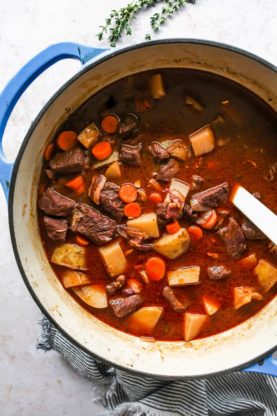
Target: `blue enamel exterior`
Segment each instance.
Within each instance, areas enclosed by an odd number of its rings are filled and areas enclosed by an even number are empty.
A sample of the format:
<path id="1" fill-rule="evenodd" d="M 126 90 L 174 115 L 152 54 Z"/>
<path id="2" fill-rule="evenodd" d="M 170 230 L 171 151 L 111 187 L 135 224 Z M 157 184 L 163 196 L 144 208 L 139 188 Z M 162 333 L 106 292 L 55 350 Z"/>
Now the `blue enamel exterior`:
<path id="1" fill-rule="evenodd" d="M 67 42 L 69 43 L 61 43 L 52 45 L 41 52 L 28 62 L 10 81 L 0 95 L 0 181 L 4 191 L 6 198 L 8 198 L 10 180 L 13 164 L 8 162 L 7 161 L 4 154 L 2 143 L 4 131 L 10 115 L 15 105 L 22 94 L 31 83 L 46 69 L 58 61 L 69 58 L 78 60 L 83 64 L 104 51 L 104 49 L 92 48 L 77 44 Z"/>
<path id="2" fill-rule="evenodd" d="M 266 359 L 265 358 L 261 364 L 257 363 L 241 371 L 250 372 L 256 372 L 271 375 L 277 377 L 277 358 L 274 358 L 272 354 L 270 357 L 269 355 Z"/>
<path id="3" fill-rule="evenodd" d="M 45 70 L 58 61 L 65 59 L 77 59 L 83 64 L 87 63 L 91 59 L 107 50 L 105 49 L 88 47 L 70 42 L 53 44 L 41 52 L 28 62 L 10 81 L 1 93 L 0 98 L 0 181 L 4 191 L 6 199 L 8 199 L 10 181 L 13 165 L 6 160 L 3 150 L 2 142 L 4 131 L 10 115 L 15 105 L 22 94 L 31 83 Z M 241 371 L 250 372 L 257 372 L 277 376 L 277 359 L 274 359 L 272 355 L 263 360 L 263 364 L 255 364 Z"/>

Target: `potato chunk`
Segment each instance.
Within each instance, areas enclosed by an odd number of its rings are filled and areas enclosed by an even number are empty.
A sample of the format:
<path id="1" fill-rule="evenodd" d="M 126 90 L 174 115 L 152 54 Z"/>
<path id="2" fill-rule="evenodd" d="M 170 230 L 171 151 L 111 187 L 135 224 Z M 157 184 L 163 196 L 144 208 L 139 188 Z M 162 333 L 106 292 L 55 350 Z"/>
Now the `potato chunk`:
<path id="1" fill-rule="evenodd" d="M 200 156 L 207 153 L 211 152 L 214 149 L 215 145 L 215 141 L 213 133 L 209 125 L 203 127 L 190 135 L 189 137 L 194 153 L 195 156 Z"/>
<path id="2" fill-rule="evenodd" d="M 207 314 L 208 315 L 212 315 L 216 313 L 220 308 L 221 307 L 221 303 L 217 300 L 212 298 L 209 296 L 203 296 L 202 299 L 204 306 L 205 311 Z"/>
<path id="3" fill-rule="evenodd" d="M 240 287 L 235 287 L 234 290 L 234 309 L 238 309 L 244 305 L 251 302 L 253 300 L 262 300 L 263 296 L 257 292 L 255 288 L 247 286 L 242 286 Z"/>
<path id="4" fill-rule="evenodd" d="M 128 319 L 129 328 L 135 331 L 147 335 L 151 334 L 153 330 L 160 318 L 163 312 L 163 307 L 153 306 L 141 307 L 138 311 L 137 311 L 132 314 Z"/>
<path id="5" fill-rule="evenodd" d="M 184 203 L 190 190 L 190 185 L 183 181 L 175 178 L 172 178 L 169 189 L 169 191 L 173 193 L 176 192 L 177 195 L 180 196 Z M 170 197 L 167 195 L 165 199 L 165 202 L 169 202 L 170 201 Z"/>
<path id="6" fill-rule="evenodd" d="M 169 285 L 173 287 L 177 286 L 192 285 L 196 285 L 200 283 L 199 278 L 200 280 L 200 267 L 198 266 L 187 266 L 189 267 L 184 267 L 168 272 L 168 281 Z"/>
<path id="7" fill-rule="evenodd" d="M 84 302 L 90 306 L 91 306 L 98 309 L 102 309 L 108 307 L 106 291 L 104 285 L 100 284 L 92 284 L 94 285 L 89 285 L 79 288 L 77 288 L 73 289 L 74 293 Z"/>
<path id="8" fill-rule="evenodd" d="M 203 314 L 185 313 L 184 316 L 183 328 L 184 336 L 185 341 L 189 341 L 193 339 L 199 334 L 207 320 L 208 320 L 208 316 Z"/>
<path id="9" fill-rule="evenodd" d="M 107 270 L 111 277 L 115 277 L 123 273 L 124 273 L 125 270 L 127 266 L 127 260 L 124 254 L 118 241 L 116 241 L 108 244 L 100 248 L 99 247 L 99 251 L 105 264 Z"/>
<path id="10" fill-rule="evenodd" d="M 116 179 L 120 179 L 122 175 L 121 173 L 121 169 L 118 161 L 115 161 L 108 167 L 105 173 L 106 178 L 110 180 L 111 179 L 115 180 Z"/>
<path id="11" fill-rule="evenodd" d="M 265 292 L 269 291 L 275 284 L 277 281 L 277 268 L 267 261 L 263 259 L 260 259 L 254 271 L 258 278 L 259 283 L 263 290 Z"/>
<path id="12" fill-rule="evenodd" d="M 51 260 L 52 263 L 62 266 L 65 266 L 71 269 L 82 270 L 87 270 L 86 252 L 85 248 L 75 244 L 65 243 L 55 248 L 52 255 Z"/>
<path id="13" fill-rule="evenodd" d="M 158 252 L 168 258 L 172 259 L 176 258 L 187 251 L 190 243 L 190 238 L 188 233 L 185 228 L 181 228 L 177 233 L 173 234 L 164 235 L 154 243 L 153 248 Z"/>
<path id="14" fill-rule="evenodd" d="M 153 74 L 150 78 L 150 89 L 151 97 L 154 99 L 159 99 L 165 96 L 165 91 L 162 76 L 160 73 L 156 73 L 158 74 Z"/>
<path id="15" fill-rule="evenodd" d="M 74 287 L 91 283 L 90 279 L 86 274 L 79 271 L 73 270 L 68 269 L 63 272 L 61 276 L 62 282 L 65 288 L 67 288 Z"/>
<path id="16" fill-rule="evenodd" d="M 89 125 L 84 129 L 82 131 L 78 136 L 77 138 L 82 145 L 88 149 L 98 140 L 99 135 L 99 131 L 95 123 L 92 123 Z"/>
<path id="17" fill-rule="evenodd" d="M 157 215 L 154 213 L 149 213 L 141 215 L 137 218 L 127 221 L 127 226 L 130 227 L 138 229 L 140 231 L 144 232 L 146 237 L 148 238 L 152 238 L 159 237 L 159 230 L 157 222 Z"/>

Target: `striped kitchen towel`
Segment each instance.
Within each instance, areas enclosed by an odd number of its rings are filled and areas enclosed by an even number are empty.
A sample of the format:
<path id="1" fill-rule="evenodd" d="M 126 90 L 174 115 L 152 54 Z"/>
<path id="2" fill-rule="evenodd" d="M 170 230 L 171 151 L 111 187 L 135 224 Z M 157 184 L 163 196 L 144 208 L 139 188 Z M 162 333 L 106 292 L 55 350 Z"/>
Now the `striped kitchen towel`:
<path id="1" fill-rule="evenodd" d="M 277 378 L 256 373 L 250 373 L 236 372 L 203 380 L 181 381 L 164 381 L 132 374 L 116 369 L 97 361 L 93 357 L 79 349 L 64 337 L 47 319 L 43 318 L 42 323 L 42 334 L 38 344 L 38 348 L 46 351 L 52 349 L 58 351 L 77 372 L 90 380 L 97 381 L 105 385 L 107 389 L 105 395 L 101 400 L 104 407 L 102 415 L 119 416 L 228 416 L 277 416 Z"/>

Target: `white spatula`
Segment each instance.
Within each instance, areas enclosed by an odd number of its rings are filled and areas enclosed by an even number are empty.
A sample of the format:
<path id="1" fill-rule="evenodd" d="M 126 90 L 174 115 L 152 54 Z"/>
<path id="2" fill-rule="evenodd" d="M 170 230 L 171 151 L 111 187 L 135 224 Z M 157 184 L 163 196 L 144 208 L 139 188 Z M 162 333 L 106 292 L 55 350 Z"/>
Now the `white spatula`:
<path id="1" fill-rule="evenodd" d="M 246 189 L 239 185 L 235 185 L 233 188 L 230 199 L 235 206 L 254 224 L 275 244 L 277 244 L 277 215 L 276 215 L 262 203 L 250 193 Z"/>

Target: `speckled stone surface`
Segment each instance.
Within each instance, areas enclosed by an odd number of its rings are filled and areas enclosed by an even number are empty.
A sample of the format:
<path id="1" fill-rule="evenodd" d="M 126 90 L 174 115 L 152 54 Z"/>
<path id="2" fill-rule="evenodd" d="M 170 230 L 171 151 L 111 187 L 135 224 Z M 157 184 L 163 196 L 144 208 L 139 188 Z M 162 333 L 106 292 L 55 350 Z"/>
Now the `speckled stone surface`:
<path id="1" fill-rule="evenodd" d="M 1 233 L 0 248 L 0 416 L 65 415 L 101 415 L 102 407 L 92 402 L 99 394 L 99 386 L 79 377 L 55 352 L 45 353 L 36 350 L 36 340 L 40 331 L 38 324 L 41 314 L 25 287 L 15 262 L 9 236 L 6 202 L 1 191 L 0 198 L 0 227 Z M 20 67 L 37 53 L 50 44 L 62 41 L 73 41 L 88 45 L 101 46 L 95 37 L 99 26 L 112 8 L 126 4 L 127 0 L 57 0 L 0 0 L 0 91 Z M 273 0 L 198 0 L 195 6 L 189 5 L 153 38 L 180 37 L 207 39 L 228 43 L 255 53 L 277 65 L 277 50 L 276 46 L 277 32 L 277 2 Z M 30 124 L 42 106 L 58 88 L 78 70 L 80 64 L 75 61 L 64 61 L 57 64 L 36 80 L 20 100 L 9 122 L 5 135 L 5 147 L 8 157 L 13 160 Z M 132 36 L 124 39 L 123 45 L 136 43 L 144 40 L 144 34 L 149 31 L 149 21 L 150 11 L 137 16 Z"/>

